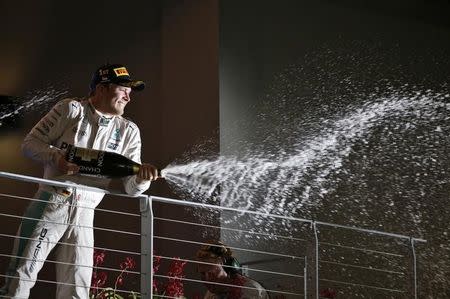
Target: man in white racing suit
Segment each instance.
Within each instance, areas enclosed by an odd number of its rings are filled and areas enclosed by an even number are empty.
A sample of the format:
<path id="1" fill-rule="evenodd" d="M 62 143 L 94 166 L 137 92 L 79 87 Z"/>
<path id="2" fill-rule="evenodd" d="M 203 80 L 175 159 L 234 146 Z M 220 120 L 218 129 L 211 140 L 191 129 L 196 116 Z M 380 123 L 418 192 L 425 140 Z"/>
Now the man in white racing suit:
<path id="1" fill-rule="evenodd" d="M 58 242 L 56 249 L 56 279 L 57 285 L 56 298 L 61 299 L 75 298 L 88 299 L 91 282 L 93 259 L 93 229 L 94 209 L 100 202 L 104 195 L 103 193 L 70 188 L 64 188 L 41 185 L 35 197 L 38 201 L 32 202 L 25 213 L 16 238 L 12 255 L 18 257 L 12 259 L 8 268 L 6 282 L 2 292 L 8 297 L 17 298 L 27 298 L 48 255 Z M 24 155 L 44 165 L 44 178 L 51 179 L 63 174 L 74 174 L 80 169 L 77 165 L 67 162 L 61 149 L 63 144 L 72 144 L 76 146 L 119 153 L 136 162 L 141 163 L 141 144 L 140 131 L 134 123 L 122 117 L 125 107 L 130 101 L 131 90 L 138 91 L 144 88 L 144 82 L 132 80 L 124 65 L 109 64 L 96 69 L 90 85 L 90 97 L 82 100 L 72 99 L 63 100 L 56 104 L 50 112 L 40 120 L 25 138 L 22 146 Z M 125 191 L 131 195 L 138 195 L 147 190 L 152 180 L 156 180 L 158 176 L 156 167 L 143 163 L 137 175 L 123 178 Z"/>

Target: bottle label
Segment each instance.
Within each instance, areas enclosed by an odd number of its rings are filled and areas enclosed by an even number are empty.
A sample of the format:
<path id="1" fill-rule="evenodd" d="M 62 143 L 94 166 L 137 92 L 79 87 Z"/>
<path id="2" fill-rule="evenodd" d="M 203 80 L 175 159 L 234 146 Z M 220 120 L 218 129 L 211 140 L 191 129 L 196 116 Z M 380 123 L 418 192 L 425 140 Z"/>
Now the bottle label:
<path id="1" fill-rule="evenodd" d="M 81 173 L 94 174 L 101 174 L 101 168 L 97 167 L 87 166 L 82 166 L 84 165 L 80 166 L 80 171 Z"/>
<path id="2" fill-rule="evenodd" d="M 83 161 L 90 161 L 95 160 L 99 158 L 99 155 L 97 151 L 83 148 L 77 148 L 75 155 L 75 156 L 80 158 Z"/>
<path id="3" fill-rule="evenodd" d="M 139 172 L 140 164 L 136 163 L 129 159 L 119 154 L 112 152 L 84 148 L 63 144 L 62 149 L 66 149 L 65 157 L 67 161 L 76 164 L 80 167 L 79 172 L 81 174 L 112 177 L 120 177 L 137 174 Z"/>

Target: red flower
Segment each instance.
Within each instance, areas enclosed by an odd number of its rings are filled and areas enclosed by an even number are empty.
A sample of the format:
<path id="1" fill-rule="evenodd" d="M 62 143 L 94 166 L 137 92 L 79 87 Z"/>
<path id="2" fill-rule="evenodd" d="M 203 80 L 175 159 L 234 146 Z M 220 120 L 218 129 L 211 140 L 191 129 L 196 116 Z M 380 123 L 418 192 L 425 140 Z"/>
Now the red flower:
<path id="1" fill-rule="evenodd" d="M 183 272 L 184 272 L 184 268 L 187 262 L 185 261 L 181 261 L 179 257 L 176 258 L 175 257 L 171 264 L 168 271 L 168 276 L 175 277 L 180 277 L 180 278 L 184 277 Z"/>
<path id="2" fill-rule="evenodd" d="M 123 284 L 123 280 L 122 276 L 120 276 L 118 277 L 116 282 L 117 286 L 122 286 Z"/>
<path id="3" fill-rule="evenodd" d="M 105 256 L 105 252 L 103 251 L 98 250 L 94 250 L 93 261 L 94 259 L 94 267 L 96 267 L 103 264 L 104 262 Z"/>
<path id="4" fill-rule="evenodd" d="M 92 281 L 91 286 L 94 288 L 99 288 L 103 287 L 106 283 L 107 280 L 107 276 L 106 272 L 94 272 L 92 277 Z"/>
<path id="5" fill-rule="evenodd" d="M 184 291 L 183 284 L 181 278 L 183 278 L 184 277 L 183 272 L 184 272 L 184 268 L 187 262 L 183 261 L 182 262 L 179 258 L 175 258 L 172 262 L 169 268 L 167 275 L 170 276 L 170 277 L 166 286 L 165 291 L 165 295 L 168 296 L 175 297 L 179 297 L 184 296 Z"/>
<path id="6" fill-rule="evenodd" d="M 336 298 L 337 294 L 336 291 L 330 288 L 328 288 L 321 290 L 319 293 L 320 297 L 333 299 Z"/>
<path id="7" fill-rule="evenodd" d="M 155 255 L 155 252 L 153 252 L 153 274 L 154 274 L 159 270 L 161 258 L 160 256 Z M 158 281 L 154 278 L 153 279 L 153 290 L 156 294 L 158 291 L 159 285 Z"/>
<path id="8" fill-rule="evenodd" d="M 103 264 L 104 262 L 105 256 L 106 256 L 104 251 L 98 250 L 94 250 L 93 258 L 93 262 L 95 270 L 92 274 L 91 285 L 91 293 L 95 295 L 98 293 L 98 288 L 101 288 L 105 286 L 107 280 L 107 276 L 106 272 L 97 272 L 96 266 L 97 267 Z"/>
<path id="9" fill-rule="evenodd" d="M 136 263 L 134 259 L 131 257 L 126 257 L 125 261 L 124 261 L 120 264 L 120 268 L 123 270 L 127 270 L 127 269 L 131 270 L 135 268 L 136 267 Z"/>
<path id="10" fill-rule="evenodd" d="M 187 262 L 179 260 L 181 258 L 175 258 L 170 265 L 167 275 L 169 278 L 166 285 L 164 287 L 155 277 L 153 280 L 153 290 L 155 294 L 162 294 L 168 297 L 180 297 L 184 296 L 184 290 L 182 280 L 180 279 L 184 277 L 184 268 Z M 159 269 L 161 262 L 161 256 L 157 256 L 154 251 L 153 260 L 153 273 L 155 274 Z"/>
<path id="11" fill-rule="evenodd" d="M 155 273 L 159 270 L 161 258 L 160 256 L 154 255 L 153 258 L 153 273 Z"/>
<path id="12" fill-rule="evenodd" d="M 167 296 L 174 297 L 179 297 L 184 296 L 184 292 L 183 283 L 178 279 L 169 279 L 169 282 L 167 286 L 166 287 L 165 295 Z"/>

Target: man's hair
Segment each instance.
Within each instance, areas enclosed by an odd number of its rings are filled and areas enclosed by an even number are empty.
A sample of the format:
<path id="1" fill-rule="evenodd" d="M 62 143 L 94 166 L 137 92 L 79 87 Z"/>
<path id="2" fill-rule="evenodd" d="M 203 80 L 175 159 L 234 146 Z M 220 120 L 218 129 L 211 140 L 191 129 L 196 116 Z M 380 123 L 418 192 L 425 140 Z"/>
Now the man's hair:
<path id="1" fill-rule="evenodd" d="M 97 88 L 97 86 L 95 88 L 90 90 L 89 95 L 89 97 L 94 96 L 96 92 Z M 112 83 L 99 83 L 98 85 L 102 85 L 108 87 L 106 88 L 110 88 L 111 84 Z"/>
<path id="2" fill-rule="evenodd" d="M 225 272 L 230 275 L 237 274 L 242 274 L 242 270 L 240 265 L 236 258 L 233 257 L 231 249 L 222 242 L 218 240 L 214 240 L 207 242 L 209 243 L 204 245 L 197 251 L 197 258 L 200 260 L 213 259 L 217 259 L 221 261 Z"/>

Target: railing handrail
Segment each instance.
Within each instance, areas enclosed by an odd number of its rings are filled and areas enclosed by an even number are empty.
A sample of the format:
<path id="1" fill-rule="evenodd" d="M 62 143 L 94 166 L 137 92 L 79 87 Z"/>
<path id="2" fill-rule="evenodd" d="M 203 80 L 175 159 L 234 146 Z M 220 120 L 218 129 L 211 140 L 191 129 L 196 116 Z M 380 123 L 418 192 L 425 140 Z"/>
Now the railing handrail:
<path id="1" fill-rule="evenodd" d="M 78 188 L 83 190 L 125 197 L 139 198 L 140 202 L 141 222 L 141 294 L 143 299 L 150 299 L 153 295 L 153 271 L 143 270 L 146 269 L 153 269 L 153 240 L 156 236 L 154 235 L 153 228 L 154 217 L 152 205 L 153 201 L 169 204 L 173 204 L 184 206 L 213 209 L 240 213 L 300 222 L 309 224 L 313 230 L 312 251 L 313 253 L 305 257 L 304 277 L 305 295 L 306 297 L 307 285 L 311 286 L 311 295 L 315 298 L 319 298 L 319 281 L 333 281 L 328 279 L 319 278 L 319 249 L 318 226 L 326 226 L 356 231 L 369 234 L 373 234 L 396 238 L 409 240 L 412 253 L 411 259 L 413 263 L 410 290 L 415 299 L 418 293 L 417 274 L 417 259 L 414 244 L 420 242 L 425 243 L 426 240 L 405 235 L 344 225 L 294 217 L 241 209 L 210 204 L 149 195 L 143 194 L 135 196 L 128 195 L 123 192 L 117 192 L 100 188 L 77 183 L 70 181 L 70 176 L 64 176 L 58 177 L 59 180 L 46 179 L 0 171 L 0 178 L 4 178 L 33 183 L 69 188 Z M 372 286 L 346 282 L 334 281 L 334 282 L 357 286 L 374 287 Z M 80 181 L 75 176 L 74 181 Z M 183 279 L 189 281 L 195 281 L 191 279 Z M 306 273 L 309 273 L 308 278 Z"/>
<path id="2" fill-rule="evenodd" d="M 60 187 L 65 187 L 78 188 L 83 190 L 96 192 L 114 195 L 118 195 L 122 197 L 137 197 L 135 196 L 131 196 L 127 194 L 116 192 L 111 191 L 95 187 L 84 185 L 66 181 L 62 181 L 47 179 L 31 176 L 18 174 L 7 172 L 0 171 L 0 177 L 22 181 L 48 185 Z"/>
<path id="3" fill-rule="evenodd" d="M 368 233 L 392 237 L 409 240 L 413 240 L 416 242 L 427 243 L 425 239 L 413 237 L 401 234 L 387 232 L 350 226 L 331 223 L 320 221 L 316 221 L 308 219 L 280 215 L 240 209 L 215 205 L 182 200 L 156 196 L 151 196 L 151 200 L 164 203 L 214 209 L 250 214 L 281 219 L 320 225 L 346 229 Z M 135 197 L 126 194 L 113 192 L 99 188 L 73 183 L 40 178 L 36 177 L 5 172 L 0 171 L 0 177 L 15 179 L 23 181 L 46 184 L 63 187 L 67 187 L 80 188 L 88 191 L 101 192 L 113 195 L 118 195 L 126 197 Z"/>
<path id="4" fill-rule="evenodd" d="M 314 223 L 318 225 L 330 226 L 338 228 L 342 228 L 375 234 L 399 238 L 408 240 L 412 239 L 417 242 L 428 242 L 423 239 L 400 234 L 386 232 L 349 226 L 330 223 L 321 221 L 317 221 L 306 219 L 289 216 L 284 216 L 275 214 L 265 213 L 255 211 L 243 210 L 236 208 L 227 207 L 203 203 L 194 202 L 168 198 L 156 196 L 151 196 L 152 200 L 164 203 L 198 207 L 216 209 L 235 212 L 257 215 L 268 217 L 278 218 L 282 219 L 308 223 L 312 224 Z"/>

